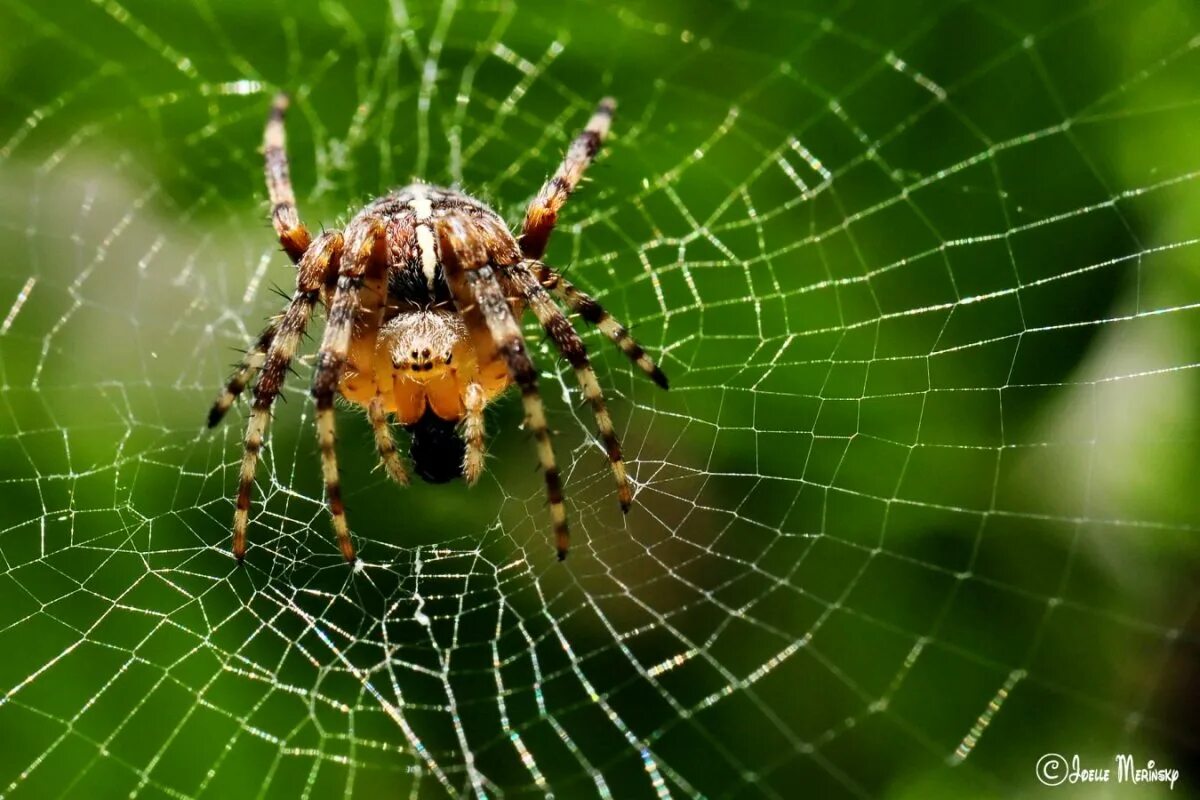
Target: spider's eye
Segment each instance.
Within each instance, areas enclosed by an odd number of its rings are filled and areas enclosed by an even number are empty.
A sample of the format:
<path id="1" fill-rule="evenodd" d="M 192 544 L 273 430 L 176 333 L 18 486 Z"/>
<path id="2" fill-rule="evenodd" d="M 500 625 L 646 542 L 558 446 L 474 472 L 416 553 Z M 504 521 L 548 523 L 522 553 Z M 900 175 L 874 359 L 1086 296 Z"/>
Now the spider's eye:
<path id="1" fill-rule="evenodd" d="M 414 351 L 411 351 L 411 358 L 415 361 L 418 357 L 418 353 L 416 350 L 412 350 Z"/>

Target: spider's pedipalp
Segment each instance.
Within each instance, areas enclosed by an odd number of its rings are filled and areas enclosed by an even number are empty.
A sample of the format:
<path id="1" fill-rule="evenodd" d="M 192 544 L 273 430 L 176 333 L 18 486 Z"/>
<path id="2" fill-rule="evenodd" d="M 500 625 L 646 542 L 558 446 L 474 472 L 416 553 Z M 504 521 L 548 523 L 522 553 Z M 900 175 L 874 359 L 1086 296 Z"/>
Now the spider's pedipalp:
<path id="1" fill-rule="evenodd" d="M 274 98 L 264 133 L 264 172 L 270 198 L 272 222 L 282 246 L 294 263 L 299 264 L 302 256 L 310 245 L 311 237 L 306 227 L 300 222 L 290 177 L 289 163 L 286 148 L 286 137 L 284 120 L 290 101 L 288 94 L 280 92 Z"/>
<path id="2" fill-rule="evenodd" d="M 569 534 L 559 472 L 553 451 L 543 403 L 537 385 L 537 376 L 518 324 L 493 269 L 488 263 L 489 254 L 483 243 L 471 238 L 461 220 L 450 217 L 439 222 L 438 229 L 443 270 L 455 303 L 469 326 L 481 316 L 496 351 L 506 364 L 510 375 L 521 391 L 527 427 L 534 437 L 545 481 L 558 559 L 565 560 L 569 547 Z"/>
<path id="3" fill-rule="evenodd" d="M 628 358 L 659 386 L 665 390 L 670 386 L 666 376 L 629 332 L 627 328 L 607 312 L 600 303 L 574 286 L 548 265 L 538 264 L 538 279 L 541 285 L 553 293 L 572 311 L 578 314 L 586 321 L 594 325 L 617 345 Z"/>
<path id="4" fill-rule="evenodd" d="M 468 485 L 474 485 L 478 480 L 484 468 L 485 458 L 485 430 L 484 411 L 486 400 L 485 392 L 478 382 L 472 381 L 466 388 L 464 395 L 464 403 L 466 411 L 463 428 L 463 439 L 465 443 L 465 453 L 463 467 L 463 473 Z"/>
<path id="5" fill-rule="evenodd" d="M 527 210 L 520 242 L 522 253 L 526 259 L 536 260 L 541 258 L 556 224 L 558 212 L 578 185 L 587 167 L 592 161 L 609 132 L 616 105 L 614 98 L 604 98 L 599 103 L 588 123 L 572 142 L 560 166 L 552 178 L 546 182 Z"/>
<path id="6" fill-rule="evenodd" d="M 570 322 L 550 297 L 523 261 L 509 268 L 508 275 L 518 293 L 526 299 L 545 332 L 573 368 L 585 399 L 591 404 L 598 429 L 610 461 L 622 511 L 627 513 L 632 502 L 632 493 L 623 459 L 619 438 L 616 433 L 599 384 L 587 356 L 585 345 Z"/>
<path id="7" fill-rule="evenodd" d="M 254 388 L 254 402 L 246 430 L 233 529 L 233 553 L 239 564 L 244 557 L 250 505 L 257 463 L 270 417 L 270 410 L 281 389 L 291 362 L 329 272 L 337 268 L 339 252 L 342 246 L 342 235 L 336 231 L 322 235 L 301 260 L 297 276 L 297 288 L 288 307 L 279 320 L 267 351 L 262 369 Z"/>
<path id="8" fill-rule="evenodd" d="M 384 402 L 382 396 L 377 396 L 370 401 L 368 408 L 368 416 L 372 425 L 376 447 L 380 460 L 389 476 L 393 481 L 402 486 L 407 486 L 409 482 L 407 472 L 397 450 L 387 413 L 384 408 Z"/>
<path id="9" fill-rule="evenodd" d="M 316 409 L 316 425 L 328 505 L 340 550 L 347 561 L 355 561 L 355 549 L 349 535 L 337 466 L 334 409 L 334 399 L 350 347 L 354 319 L 360 308 L 359 299 L 367 269 L 378 256 L 385 234 L 384 224 L 376 218 L 366 217 L 354 221 L 347 227 L 335 292 L 329 306 L 328 319 L 319 353 L 311 391 Z"/>

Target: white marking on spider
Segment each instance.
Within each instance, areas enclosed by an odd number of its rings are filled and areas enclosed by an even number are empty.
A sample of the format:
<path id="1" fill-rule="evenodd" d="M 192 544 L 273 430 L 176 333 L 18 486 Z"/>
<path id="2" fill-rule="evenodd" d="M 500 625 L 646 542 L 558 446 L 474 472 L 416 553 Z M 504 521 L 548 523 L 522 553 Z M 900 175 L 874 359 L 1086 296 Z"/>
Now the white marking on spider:
<path id="1" fill-rule="evenodd" d="M 430 291 L 434 286 L 435 274 L 437 263 L 437 254 L 432 230 L 429 224 L 432 218 L 432 202 L 426 193 L 423 186 L 418 185 L 413 187 L 413 199 L 409 202 L 414 214 L 414 226 L 418 249 L 420 253 L 423 273 Z"/>

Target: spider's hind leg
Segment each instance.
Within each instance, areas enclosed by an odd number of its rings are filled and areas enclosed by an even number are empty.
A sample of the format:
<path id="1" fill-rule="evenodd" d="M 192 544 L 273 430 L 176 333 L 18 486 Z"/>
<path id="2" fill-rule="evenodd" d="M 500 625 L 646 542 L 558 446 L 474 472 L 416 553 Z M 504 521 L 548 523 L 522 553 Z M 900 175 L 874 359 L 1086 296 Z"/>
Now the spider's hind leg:
<path id="1" fill-rule="evenodd" d="M 558 298 L 573 312 L 578 314 L 586 321 L 594 325 L 617 345 L 631 362 L 638 366 L 651 380 L 664 390 L 670 388 L 667 377 L 632 336 L 627 328 L 617 320 L 598 302 L 574 286 L 548 265 L 538 264 L 539 283 Z"/>
<path id="2" fill-rule="evenodd" d="M 527 301 L 547 335 L 573 368 L 584 396 L 592 407 L 597 427 L 609 457 L 622 511 L 627 513 L 632 502 L 632 494 L 618 436 L 615 431 L 603 394 L 586 353 L 586 347 L 574 328 L 524 263 L 519 263 L 510 268 L 509 277 L 517 293 Z"/>

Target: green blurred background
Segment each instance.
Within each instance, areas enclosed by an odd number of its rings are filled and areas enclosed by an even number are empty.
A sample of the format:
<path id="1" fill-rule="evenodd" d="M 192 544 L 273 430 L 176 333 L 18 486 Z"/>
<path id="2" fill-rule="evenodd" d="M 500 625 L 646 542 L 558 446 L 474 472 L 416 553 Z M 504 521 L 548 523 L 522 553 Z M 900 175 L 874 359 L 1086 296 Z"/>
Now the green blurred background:
<path id="1" fill-rule="evenodd" d="M 553 2 L 358 0 L 0 0 L 0 484 L 0 795 L 22 796 L 890 796 L 1196 796 L 1197 591 L 1200 239 L 1200 11 L 1190 2 Z M 531 327 L 565 476 L 576 547 L 566 565 L 554 563 L 536 461 L 511 398 L 490 410 L 490 474 L 478 485 L 391 487 L 374 467 L 369 428 L 358 412 L 339 415 L 343 479 L 365 569 L 352 575 L 339 558 L 324 515 L 303 363 L 278 411 L 259 478 L 247 564 L 237 570 L 226 549 L 240 449 L 240 415 L 210 434 L 200 428 L 216 388 L 292 280 L 268 223 L 258 147 L 270 95 L 278 87 L 295 94 L 288 134 L 301 213 L 312 228 L 341 225 L 366 199 L 414 178 L 458 185 L 493 204 L 513 225 L 601 95 L 620 100 L 614 138 L 565 212 L 547 257 L 631 325 L 672 378 L 661 394 L 593 332 L 587 337 L 639 487 L 634 511 L 622 518 L 572 377 Z M 1183 771 L 1176 788 L 1041 785 L 1034 765 L 1048 752 L 1104 768 L 1119 752 Z"/>

